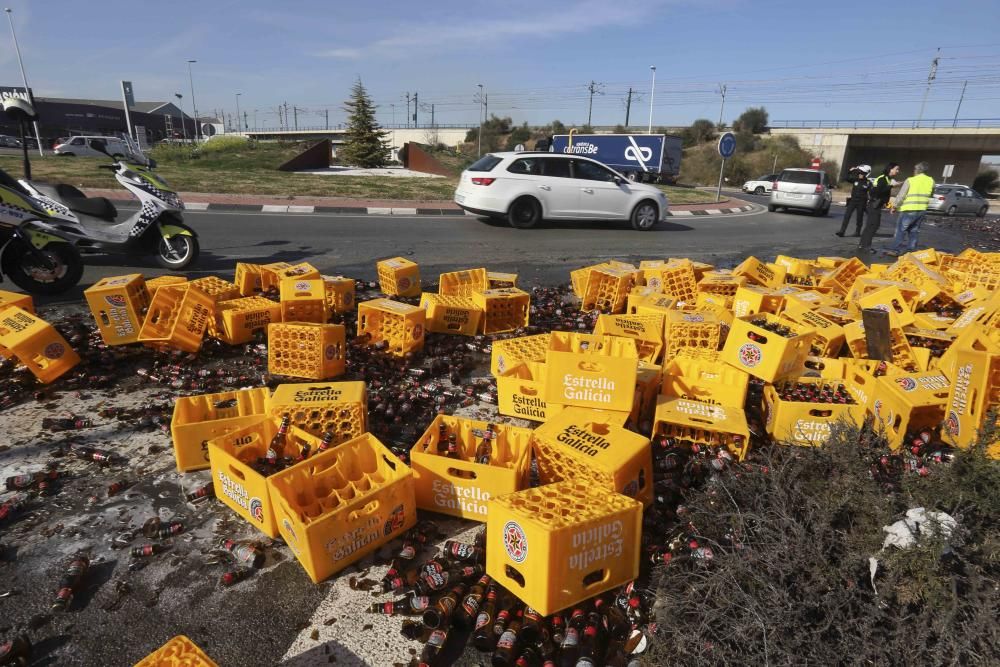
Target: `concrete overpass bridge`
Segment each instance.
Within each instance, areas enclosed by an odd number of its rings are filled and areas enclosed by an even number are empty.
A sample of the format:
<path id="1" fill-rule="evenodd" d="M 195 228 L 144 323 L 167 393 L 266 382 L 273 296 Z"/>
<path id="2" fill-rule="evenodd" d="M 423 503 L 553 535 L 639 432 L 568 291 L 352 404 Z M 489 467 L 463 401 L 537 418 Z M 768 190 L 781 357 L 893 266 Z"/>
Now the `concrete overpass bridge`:
<path id="1" fill-rule="evenodd" d="M 771 136 L 794 135 L 802 148 L 825 160 L 830 160 L 840 164 L 842 179 L 849 167 L 863 163 L 869 164 L 875 169 L 881 169 L 889 160 L 900 163 L 903 175 L 910 175 L 916 162 L 927 161 L 931 167 L 929 174 L 940 183 L 945 164 L 954 164 L 954 171 L 948 182 L 970 184 L 978 172 L 983 155 L 1000 155 L 1000 118 L 991 119 L 938 120 L 930 119 L 921 121 L 905 120 L 797 121 L 776 121 L 770 124 Z"/>
<path id="2" fill-rule="evenodd" d="M 430 144 L 442 143 L 452 148 L 464 141 L 467 133 L 472 126 L 462 125 L 436 125 L 418 127 L 392 126 L 382 127 L 388 134 L 388 141 L 392 149 L 398 150 L 407 142 Z M 278 140 L 303 141 L 329 138 L 335 151 L 344 141 L 348 130 L 343 127 L 332 128 L 322 127 L 303 127 L 298 129 L 274 128 L 255 129 L 242 133 L 249 137 L 262 140 Z"/>

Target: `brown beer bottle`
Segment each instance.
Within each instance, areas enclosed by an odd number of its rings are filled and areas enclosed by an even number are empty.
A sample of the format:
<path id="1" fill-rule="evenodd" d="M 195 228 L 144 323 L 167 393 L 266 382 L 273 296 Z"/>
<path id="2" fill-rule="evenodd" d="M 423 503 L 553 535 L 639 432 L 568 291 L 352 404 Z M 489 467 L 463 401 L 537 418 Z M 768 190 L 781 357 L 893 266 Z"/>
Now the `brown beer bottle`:
<path id="1" fill-rule="evenodd" d="M 412 615 L 423 614 L 426 610 L 430 608 L 430 598 L 426 596 L 414 596 L 408 595 L 401 598 L 380 603 L 372 603 L 368 609 L 368 613 L 375 613 L 391 616 L 399 614 L 406 615 Z"/>
<path id="2" fill-rule="evenodd" d="M 467 586 L 465 583 L 459 583 L 451 588 L 450 592 L 439 598 L 434 606 L 427 609 L 422 616 L 423 624 L 430 628 L 435 629 L 447 627 L 452 616 L 466 592 Z"/>
<path id="3" fill-rule="evenodd" d="M 484 574 L 471 588 L 456 611 L 453 616 L 453 621 L 455 625 L 462 629 L 471 629 L 478 616 L 480 606 L 484 595 L 492 580 L 489 575 Z"/>
<path id="4" fill-rule="evenodd" d="M 290 422 L 290 417 L 286 414 L 281 421 L 278 430 L 269 445 L 265 458 L 270 465 L 276 465 L 278 460 L 284 455 L 284 450 L 287 439 L 287 435 Z"/>
<path id="5" fill-rule="evenodd" d="M 438 430 L 437 451 L 438 455 L 447 455 L 448 449 L 448 429 L 446 423 L 442 420 L 439 424 Z"/>
<path id="6" fill-rule="evenodd" d="M 511 667 L 514 663 L 517 653 L 519 641 L 519 635 L 522 623 L 522 615 L 520 610 L 499 638 L 493 654 L 491 664 L 495 667 Z"/>
<path id="7" fill-rule="evenodd" d="M 496 586 L 491 584 L 486 594 L 485 602 L 476 616 L 472 640 L 474 645 L 479 651 L 488 652 L 493 650 L 497 638 L 494 634 L 493 628 L 495 619 L 497 603 L 497 593 Z"/>
<path id="8" fill-rule="evenodd" d="M 425 645 L 420 658 L 419 667 L 430 667 L 436 658 L 440 653 L 447 639 L 448 633 L 447 628 L 442 629 L 437 629 L 432 632 Z"/>
<path id="9" fill-rule="evenodd" d="M 490 424 L 483 436 L 477 448 L 475 455 L 475 462 L 478 464 L 489 465 L 493 454 L 493 445 L 492 441 L 494 436 L 492 423 Z"/>

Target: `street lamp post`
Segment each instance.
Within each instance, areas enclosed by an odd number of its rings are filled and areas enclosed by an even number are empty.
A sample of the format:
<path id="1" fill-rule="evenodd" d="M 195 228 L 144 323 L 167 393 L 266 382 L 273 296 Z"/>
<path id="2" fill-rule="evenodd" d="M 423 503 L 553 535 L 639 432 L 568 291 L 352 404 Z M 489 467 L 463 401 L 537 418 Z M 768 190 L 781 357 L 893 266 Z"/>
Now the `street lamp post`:
<path id="1" fill-rule="evenodd" d="M 189 66 L 189 80 L 191 89 L 192 103 L 192 107 L 194 116 L 195 132 L 195 142 L 200 141 L 200 128 L 195 99 L 193 81 L 193 77 L 191 65 L 197 62 L 197 60 L 188 60 L 187 62 Z"/>
<path id="2" fill-rule="evenodd" d="M 186 124 L 183 117 L 183 110 L 181 110 L 181 116 L 182 126 L 184 141 L 186 142 L 188 138 L 186 130 Z M 182 94 L 178 93 L 175 93 L 175 96 L 178 100 L 178 108 L 181 108 L 182 100 Z"/>
<path id="3" fill-rule="evenodd" d="M 652 72 L 652 79 L 650 99 L 650 105 L 648 127 L 647 134 L 651 134 L 652 128 L 653 105 L 655 90 L 655 84 L 656 66 L 651 64 L 650 68 Z"/>
<path id="4" fill-rule="evenodd" d="M 236 103 L 236 120 L 237 132 L 242 135 L 241 124 L 240 110 L 239 103 L 239 98 L 242 93 L 235 93 Z"/>
<path id="5" fill-rule="evenodd" d="M 481 158 L 482 152 L 482 141 L 483 119 L 483 102 L 485 98 L 484 95 L 484 84 L 476 84 L 480 90 L 480 105 L 478 141 L 478 154 Z"/>
<path id="6" fill-rule="evenodd" d="M 12 37 L 25 89 L 25 94 L 27 101 L 28 99 L 34 107 L 34 101 L 29 86 L 20 52 L 12 19 L 12 11 L 9 7 L 5 9 L 10 25 Z M 33 123 L 39 156 L 44 156 L 38 122 L 36 119 Z"/>

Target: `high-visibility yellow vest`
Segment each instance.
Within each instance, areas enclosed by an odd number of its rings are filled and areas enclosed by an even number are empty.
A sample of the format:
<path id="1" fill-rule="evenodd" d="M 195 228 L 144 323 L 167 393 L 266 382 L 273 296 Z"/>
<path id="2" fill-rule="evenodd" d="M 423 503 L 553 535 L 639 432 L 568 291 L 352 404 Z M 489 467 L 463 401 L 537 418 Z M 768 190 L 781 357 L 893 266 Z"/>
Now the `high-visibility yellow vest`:
<path id="1" fill-rule="evenodd" d="M 908 189 L 902 205 L 897 209 L 901 212 L 918 211 L 923 211 L 927 209 L 933 190 L 935 184 L 932 178 L 924 174 L 917 174 L 907 179 Z"/>

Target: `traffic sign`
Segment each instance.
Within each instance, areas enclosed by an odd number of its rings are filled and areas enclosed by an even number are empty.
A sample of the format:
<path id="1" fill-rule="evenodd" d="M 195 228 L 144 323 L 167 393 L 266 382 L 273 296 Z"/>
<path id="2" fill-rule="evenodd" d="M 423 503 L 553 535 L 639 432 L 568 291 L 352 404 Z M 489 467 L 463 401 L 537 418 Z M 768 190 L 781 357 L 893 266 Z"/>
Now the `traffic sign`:
<path id="1" fill-rule="evenodd" d="M 952 177 L 954 169 L 954 164 L 948 164 L 944 166 L 942 177 L 947 178 Z"/>
<path id="2" fill-rule="evenodd" d="M 811 168 L 815 170 L 819 170 L 821 166 L 821 159 L 818 157 L 814 157 L 811 161 Z"/>
<path id="3" fill-rule="evenodd" d="M 732 157 L 735 153 L 736 149 L 736 138 L 734 134 L 730 132 L 727 132 L 720 136 L 718 144 L 718 151 L 720 156 L 725 159 Z"/>

